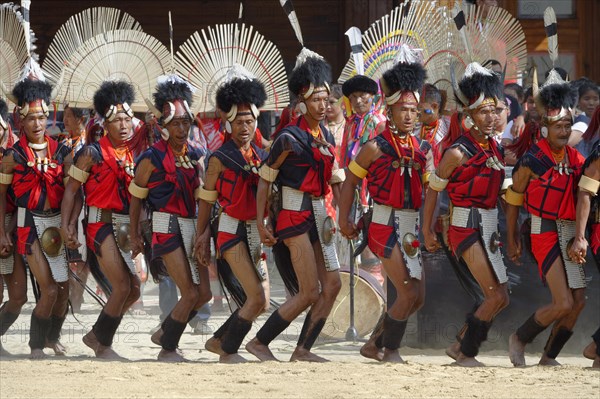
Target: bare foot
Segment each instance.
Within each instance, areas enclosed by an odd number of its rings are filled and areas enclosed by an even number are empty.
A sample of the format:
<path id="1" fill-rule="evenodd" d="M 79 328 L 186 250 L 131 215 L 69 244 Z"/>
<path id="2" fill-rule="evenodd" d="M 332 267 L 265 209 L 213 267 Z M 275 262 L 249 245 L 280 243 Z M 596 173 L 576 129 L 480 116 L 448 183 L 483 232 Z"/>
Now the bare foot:
<path id="1" fill-rule="evenodd" d="M 593 360 L 597 358 L 596 352 L 596 348 L 597 348 L 596 344 L 593 340 L 591 343 L 586 346 L 583 352 L 585 358 Z"/>
<path id="2" fill-rule="evenodd" d="M 540 360 L 539 363 L 539 365 L 544 366 L 550 366 L 552 367 L 557 366 L 561 366 L 561 364 L 557 361 L 554 359 L 548 357 L 544 354 Z"/>
<path id="3" fill-rule="evenodd" d="M 401 364 L 405 364 L 405 362 L 401 357 L 398 350 L 393 350 L 385 349 L 384 352 L 382 362 L 393 363 Z"/>
<path id="4" fill-rule="evenodd" d="M 220 363 L 231 364 L 245 363 L 249 361 L 237 353 L 234 354 L 221 354 L 219 360 Z"/>
<path id="5" fill-rule="evenodd" d="M 220 339 L 213 336 L 206 341 L 205 345 L 205 349 L 209 351 L 210 352 L 220 355 L 224 355 L 226 353 L 222 350 L 221 345 L 221 341 Z"/>
<path id="6" fill-rule="evenodd" d="M 368 341 L 362 346 L 360 350 L 360 354 L 364 357 L 372 359 L 379 361 L 382 361 L 384 355 L 382 351 L 375 345 L 375 342 Z"/>
<path id="7" fill-rule="evenodd" d="M 47 357 L 45 353 L 44 353 L 42 349 L 32 349 L 31 352 L 29 359 L 34 360 L 39 360 L 44 359 Z"/>
<path id="8" fill-rule="evenodd" d="M 159 329 L 151 335 L 151 340 L 155 345 L 162 346 L 160 340 L 163 334 L 164 334 L 162 328 Z"/>
<path id="9" fill-rule="evenodd" d="M 445 350 L 445 353 L 450 357 L 455 360 L 459 357 L 460 353 L 460 344 L 459 342 L 455 342 Z"/>
<path id="10" fill-rule="evenodd" d="M 93 331 L 91 331 L 84 336 L 82 340 L 86 346 L 90 347 L 94 352 L 96 357 L 100 359 L 109 360 L 126 360 L 126 359 L 117 354 L 110 346 L 105 346 L 100 344 L 97 339 Z"/>
<path id="11" fill-rule="evenodd" d="M 526 366 L 524 352 L 525 354 L 525 344 L 520 341 L 514 332 L 509 338 L 509 357 L 512 364 L 516 367 L 522 367 Z"/>
<path id="12" fill-rule="evenodd" d="M 250 353 L 257 357 L 261 361 L 278 361 L 271 351 L 267 345 L 263 345 L 258 339 L 254 338 L 246 344 L 245 349 Z"/>
<path id="13" fill-rule="evenodd" d="M 596 356 L 592 365 L 592 368 L 600 368 L 600 356 Z"/>
<path id="14" fill-rule="evenodd" d="M 321 363 L 330 361 L 317 355 L 301 347 L 297 347 L 293 353 L 290 359 L 291 362 L 295 361 L 314 362 Z"/>
<path id="15" fill-rule="evenodd" d="M 54 352 L 55 356 L 65 356 L 67 351 L 66 347 L 59 342 L 61 341 L 51 342 L 47 341 L 46 344 L 46 348 L 52 349 Z"/>
<path id="16" fill-rule="evenodd" d="M 460 353 L 453 365 L 461 366 L 462 367 L 484 367 L 485 365 L 477 360 L 473 357 L 467 357 Z"/>
<path id="17" fill-rule="evenodd" d="M 160 361 L 165 362 L 179 363 L 183 362 L 187 362 L 188 360 L 184 358 L 183 354 L 181 350 L 177 349 L 174 351 L 170 351 L 163 349 L 162 349 L 159 354 L 157 359 Z"/>

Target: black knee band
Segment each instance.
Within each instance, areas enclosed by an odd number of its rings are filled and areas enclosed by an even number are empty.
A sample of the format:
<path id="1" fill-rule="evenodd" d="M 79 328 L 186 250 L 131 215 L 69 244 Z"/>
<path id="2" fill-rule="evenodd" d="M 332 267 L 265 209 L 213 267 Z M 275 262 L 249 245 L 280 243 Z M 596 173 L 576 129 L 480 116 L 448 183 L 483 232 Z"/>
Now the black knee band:
<path id="1" fill-rule="evenodd" d="M 399 320 L 391 318 L 387 312 L 385 318 L 383 325 L 383 345 L 386 349 L 393 350 L 397 350 L 400 346 L 403 336 L 404 336 L 407 324 L 407 320 Z"/>
<path id="2" fill-rule="evenodd" d="M 122 320 L 122 316 L 117 317 L 113 317 L 108 315 L 102 310 L 97 320 L 92 329 L 99 343 L 104 346 L 108 347 L 112 346 L 114 336 Z"/>
<path id="3" fill-rule="evenodd" d="M 228 354 L 233 354 L 237 353 L 240 346 L 243 340 L 250 330 L 252 326 L 252 322 L 248 320 L 242 318 L 238 316 L 238 312 L 233 314 L 232 319 L 226 333 L 223 337 L 221 347 L 224 352 Z"/>
<path id="4" fill-rule="evenodd" d="M 46 338 L 49 330 L 51 326 L 51 318 L 43 319 L 38 317 L 32 312 L 31 319 L 30 332 L 30 336 L 29 345 L 31 349 L 43 349 L 46 344 Z"/>
<path id="5" fill-rule="evenodd" d="M 19 315 L 19 313 L 13 313 L 3 310 L 5 311 L 0 311 L 0 336 L 3 336 L 14 323 L 17 319 Z"/>
<path id="6" fill-rule="evenodd" d="M 531 343 L 537 336 L 547 328 L 547 326 L 543 326 L 538 323 L 535 319 L 535 312 L 517 329 L 516 334 L 520 342 L 527 344 Z"/>
<path id="7" fill-rule="evenodd" d="M 467 328 L 461 342 L 460 349 L 462 354 L 467 357 L 475 357 L 478 353 L 481 345 L 487 338 L 488 332 L 491 326 L 491 322 L 482 321 L 470 313 L 467 318 Z"/>
<path id="8" fill-rule="evenodd" d="M 186 327 L 187 323 L 177 321 L 171 318 L 171 315 L 169 315 L 162 324 L 163 334 L 161 337 L 160 341 L 162 348 L 169 351 L 173 351 L 177 349 L 180 339 Z"/>
<path id="9" fill-rule="evenodd" d="M 600 356 L 600 328 L 598 328 L 598 329 L 592 336 L 593 341 L 596 343 L 596 355 L 599 356 Z"/>
<path id="10" fill-rule="evenodd" d="M 51 326 L 49 331 L 47 335 L 47 340 L 50 342 L 54 343 L 58 341 L 59 341 L 60 336 L 63 324 L 64 324 L 65 318 L 66 317 L 60 317 L 53 315 L 51 317 Z"/>
<path id="11" fill-rule="evenodd" d="M 309 350 L 312 348 L 324 326 L 327 319 L 323 318 L 313 321 L 312 316 L 312 312 L 309 312 L 305 320 L 297 345 Z"/>
<path id="12" fill-rule="evenodd" d="M 546 356 L 552 359 L 556 358 L 568 340 L 569 340 L 573 333 L 573 331 L 563 327 L 561 327 L 556 331 L 553 330 L 550 336 L 544 349 Z"/>
<path id="13" fill-rule="evenodd" d="M 269 318 L 258 332 L 256 337 L 261 344 L 267 346 L 280 334 L 291 324 L 291 321 L 284 320 L 280 315 L 277 309 Z"/>
<path id="14" fill-rule="evenodd" d="M 238 314 L 239 310 L 240 309 L 236 309 L 224 323 L 224 324 L 215 331 L 213 335 L 215 338 L 219 339 L 223 337 L 227 331 L 232 320 Z"/>

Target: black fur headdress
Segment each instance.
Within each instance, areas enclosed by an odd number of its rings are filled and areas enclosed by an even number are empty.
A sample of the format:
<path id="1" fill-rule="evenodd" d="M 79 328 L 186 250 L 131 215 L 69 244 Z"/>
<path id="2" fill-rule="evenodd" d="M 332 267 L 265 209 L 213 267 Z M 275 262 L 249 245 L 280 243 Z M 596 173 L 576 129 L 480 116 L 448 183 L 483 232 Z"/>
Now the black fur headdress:
<path id="1" fill-rule="evenodd" d="M 492 71 L 483 67 L 475 62 L 468 65 L 463 78 L 458 83 L 458 90 L 454 89 L 456 101 L 466 107 L 482 104 L 480 100 L 487 98 L 499 99 L 503 98 L 503 84 L 499 75 Z"/>
<path id="2" fill-rule="evenodd" d="M 352 93 L 359 92 L 364 92 L 369 93 L 373 95 L 377 94 L 378 88 L 377 82 L 370 78 L 364 75 L 355 75 L 355 76 L 345 81 L 342 86 L 342 91 L 345 97 L 349 97 Z"/>
<path id="3" fill-rule="evenodd" d="M 135 99 L 135 92 L 134 88 L 130 83 L 123 81 L 105 81 L 95 93 L 93 99 L 95 112 L 104 117 L 111 106 L 115 106 L 119 104 L 126 104 L 130 105 L 134 103 Z"/>
<path id="4" fill-rule="evenodd" d="M 263 84 L 256 79 L 235 78 L 220 86 L 216 94 L 216 100 L 218 108 L 226 113 L 230 111 L 233 105 L 252 104 L 259 108 L 263 106 L 267 98 L 267 95 Z"/>
<path id="5" fill-rule="evenodd" d="M 20 107 L 31 102 L 42 99 L 47 104 L 51 103 L 52 87 L 49 83 L 39 80 L 34 80 L 28 78 L 17 83 L 13 89 L 12 93 L 16 98 Z"/>
<path id="6" fill-rule="evenodd" d="M 303 89 L 307 88 L 312 84 L 315 88 L 324 86 L 329 87 L 331 80 L 331 67 L 321 56 L 304 48 L 298 57 L 296 65 L 289 78 L 288 85 L 291 92 L 298 96 L 300 95 Z"/>
<path id="7" fill-rule="evenodd" d="M 572 87 L 569 83 L 563 82 L 565 83 L 555 83 L 542 87 L 539 94 L 539 99 L 545 110 L 565 108 L 566 109 L 575 107 L 577 103 L 578 94 L 576 89 Z"/>
<path id="8" fill-rule="evenodd" d="M 389 96 L 400 91 L 407 91 L 419 93 L 421 90 L 426 78 L 426 72 L 422 65 L 418 62 L 412 63 L 407 63 L 399 62 L 383 74 L 380 82 L 385 95 Z"/>
<path id="9" fill-rule="evenodd" d="M 183 81 L 173 81 L 169 80 L 158 84 L 153 95 L 155 105 L 158 110 L 162 112 L 166 103 L 175 101 L 176 100 L 185 100 L 191 108 L 193 95 L 189 84 Z"/>

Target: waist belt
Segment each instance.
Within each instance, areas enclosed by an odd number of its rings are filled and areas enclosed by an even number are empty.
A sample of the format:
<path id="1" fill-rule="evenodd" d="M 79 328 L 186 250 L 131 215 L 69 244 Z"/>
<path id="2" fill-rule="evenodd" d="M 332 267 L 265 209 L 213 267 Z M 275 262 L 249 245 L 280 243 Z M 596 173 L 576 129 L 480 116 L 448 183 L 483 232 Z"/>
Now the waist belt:
<path id="1" fill-rule="evenodd" d="M 98 208 L 94 206 L 88 206 L 88 223 L 113 223 L 113 217 L 112 219 L 113 211 L 109 209 Z"/>
<path id="2" fill-rule="evenodd" d="M 179 219 L 188 219 L 194 221 L 194 218 L 185 218 L 178 215 L 164 212 L 156 211 L 152 213 L 152 232 L 166 234 L 177 234 L 181 233 L 181 227 L 179 223 Z"/>
<path id="3" fill-rule="evenodd" d="M 282 186 L 282 208 L 286 210 L 295 211 L 303 211 L 312 209 L 312 200 L 322 198 L 320 197 L 315 197 L 308 193 L 297 190 L 287 186 Z"/>
<path id="4" fill-rule="evenodd" d="M 548 232 L 557 232 L 557 220 L 552 220 L 539 217 L 535 215 L 531 215 L 531 234 L 540 234 Z"/>
<path id="5" fill-rule="evenodd" d="M 218 231 L 231 234 L 236 235 L 238 234 L 238 230 L 240 223 L 245 223 L 240 220 L 230 216 L 224 212 L 222 212 L 219 218 Z"/>

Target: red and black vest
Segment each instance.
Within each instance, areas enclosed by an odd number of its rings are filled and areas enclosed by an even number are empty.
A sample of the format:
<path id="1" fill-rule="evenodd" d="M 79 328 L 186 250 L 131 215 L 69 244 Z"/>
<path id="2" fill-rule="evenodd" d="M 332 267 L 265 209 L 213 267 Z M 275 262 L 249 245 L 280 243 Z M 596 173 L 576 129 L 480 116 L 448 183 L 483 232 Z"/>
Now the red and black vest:
<path id="1" fill-rule="evenodd" d="M 124 166 L 118 162 L 113 146 L 108 137 L 104 136 L 97 142 L 88 145 L 81 150 L 79 154 L 87 153 L 91 155 L 94 163 L 89 172 L 90 176 L 83 186 L 87 205 L 110 210 L 120 213 L 128 213 L 131 194 L 127 191 L 132 178 L 125 170 Z M 130 151 L 127 154 L 127 162 L 133 163 L 133 157 Z"/>
<path id="2" fill-rule="evenodd" d="M 226 169 L 219 175 L 216 185 L 216 190 L 218 193 L 218 200 L 219 204 L 225 213 L 232 217 L 243 221 L 256 219 L 257 210 L 256 199 L 256 193 L 259 177 L 257 173 L 258 167 L 267 156 L 266 152 L 258 147 L 254 142 L 250 143 L 253 155 L 253 165 L 249 164 L 233 140 L 229 140 L 210 156 L 216 156 Z"/>
<path id="3" fill-rule="evenodd" d="M 322 153 L 310 132 L 308 125 L 304 117 L 300 117 L 280 131 L 273 143 L 268 157 L 265 162 L 269 166 L 273 165 L 284 151 L 290 151 L 283 163 L 279 168 L 278 181 L 281 185 L 290 187 L 310 194 L 317 197 L 326 195 L 330 190 L 328 182 L 331 178 L 335 157 L 335 140 L 329 131 L 321 123 L 320 128 L 322 135 L 329 145 L 324 150 L 328 155 Z"/>
<path id="4" fill-rule="evenodd" d="M 419 147 L 419 143 L 415 137 L 409 135 L 413 149 L 402 146 L 397 146 L 401 154 L 397 153 L 392 141 L 392 133 L 387 127 L 381 134 L 373 139 L 382 153 L 368 168 L 367 187 L 371 198 L 378 204 L 390 206 L 394 208 L 413 209 L 419 209 L 422 204 L 422 176 L 426 162 L 425 156 Z M 416 166 L 411 168 L 411 173 L 408 172 L 406 165 L 410 163 Z"/>
<path id="5" fill-rule="evenodd" d="M 569 174 L 564 173 L 560 174 L 546 139 L 542 139 L 538 143 L 533 145 L 519 161 L 515 167 L 514 171 L 523 166 L 528 167 L 539 178 L 530 180 L 524 196 L 524 208 L 532 214 L 547 219 L 554 220 L 558 219 L 575 220 L 576 216 L 576 205 L 577 183 L 582 172 L 585 159 L 578 151 L 569 146 L 564 147 L 568 161 Z"/>
<path id="6" fill-rule="evenodd" d="M 144 159 L 149 159 L 155 168 L 150 176 L 147 186 L 149 193 L 146 202 L 152 211 L 166 212 L 188 218 L 196 217 L 197 204 L 194 193 L 199 186 L 199 168 L 198 164 L 206 153 L 206 150 L 195 147 L 188 143 L 187 155 L 194 168 L 176 167 L 174 154 L 167 141 L 161 139 L 141 155 L 138 164 Z"/>
<path id="7" fill-rule="evenodd" d="M 12 189 L 14 193 L 17 206 L 38 211 L 43 211 L 47 200 L 51 209 L 60 209 L 64 193 L 64 172 L 63 168 L 64 158 L 70 154 L 71 149 L 66 142 L 59 142 L 48 136 L 44 136 L 48 144 L 46 156 L 50 161 L 46 172 L 38 170 L 35 163 L 35 153 L 29 146 L 24 133 L 16 144 L 6 151 L 6 155 L 11 154 L 16 162 L 12 184 Z"/>
<path id="8" fill-rule="evenodd" d="M 489 139 L 489 148 L 485 149 L 477 143 L 470 133 L 466 132 L 455 141 L 449 148 L 457 148 L 469 159 L 455 169 L 451 175 L 446 189 L 453 205 L 461 207 L 475 207 L 485 209 L 495 208 L 500 190 L 505 177 L 504 167 L 497 171 L 491 167 L 489 159 L 495 156 L 504 166 L 503 156 L 494 139 Z"/>

